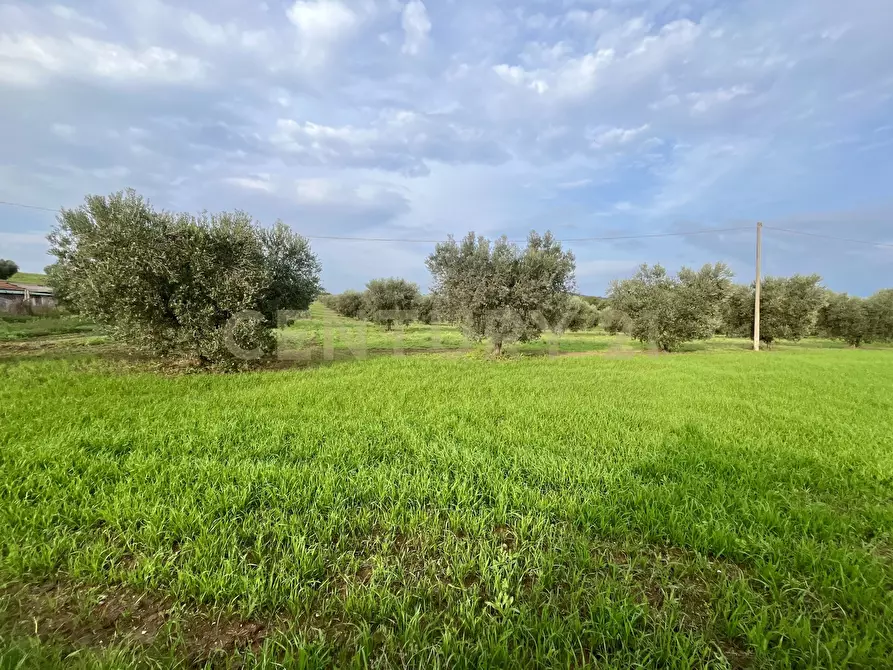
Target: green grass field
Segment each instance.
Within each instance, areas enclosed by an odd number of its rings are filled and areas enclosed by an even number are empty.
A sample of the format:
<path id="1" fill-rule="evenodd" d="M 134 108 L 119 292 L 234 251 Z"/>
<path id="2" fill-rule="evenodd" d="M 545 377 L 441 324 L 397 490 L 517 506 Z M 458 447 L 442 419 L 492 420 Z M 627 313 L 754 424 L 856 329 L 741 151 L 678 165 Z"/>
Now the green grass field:
<path id="1" fill-rule="evenodd" d="M 367 328 L 368 359 L 356 361 L 348 346 L 359 335 L 342 322 L 342 334 L 329 336 L 321 323 L 330 316 L 316 308 L 315 316 L 281 332 L 292 351 L 308 351 L 308 366 L 236 375 L 167 375 L 140 371 L 91 354 L 51 357 L 12 352 L 0 361 L 0 665 L 5 667 L 463 667 L 889 667 L 893 645 L 893 351 L 832 348 L 804 342 L 755 355 L 740 340 L 700 343 L 690 353 L 656 356 L 635 353 L 636 345 L 598 333 L 574 334 L 558 350 L 620 354 L 546 357 L 541 343 L 520 346 L 505 360 L 489 360 L 454 332 L 414 326 L 402 336 L 410 354 L 440 336 L 445 353 L 392 356 L 395 335 Z M 328 336 L 335 364 L 325 365 Z"/>
<path id="2" fill-rule="evenodd" d="M 45 285 L 47 280 L 47 275 L 40 273 L 32 273 L 18 272 L 11 277 L 8 281 L 13 283 L 18 282 L 28 284 Z"/>
<path id="3" fill-rule="evenodd" d="M 54 336 L 94 333 L 96 329 L 93 324 L 81 318 L 61 315 L 39 316 L 16 315 L 0 313 L 0 343 L 9 342 L 16 342 Z"/>

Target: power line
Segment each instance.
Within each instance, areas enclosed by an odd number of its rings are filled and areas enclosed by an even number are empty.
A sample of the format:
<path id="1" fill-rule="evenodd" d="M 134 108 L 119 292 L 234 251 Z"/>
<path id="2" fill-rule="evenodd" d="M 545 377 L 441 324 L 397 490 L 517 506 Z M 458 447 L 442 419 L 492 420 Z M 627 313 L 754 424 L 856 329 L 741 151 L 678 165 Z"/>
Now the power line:
<path id="1" fill-rule="evenodd" d="M 563 243 L 605 241 L 616 241 L 655 238 L 680 237 L 738 231 L 749 231 L 750 227 L 732 227 L 728 228 L 646 234 L 571 238 L 556 240 Z M 436 244 L 443 241 L 442 239 L 387 238 L 379 237 L 362 237 L 311 235 L 303 235 L 306 239 L 317 240 L 399 243 L 413 243 Z M 877 247 L 893 248 L 892 244 L 853 239 L 770 226 L 764 226 L 768 229 L 791 234 L 838 241 L 861 244 Z M 1 205 L 58 213 L 58 209 L 16 202 L 0 200 Z M 523 241 L 518 238 L 511 241 Z"/>
<path id="2" fill-rule="evenodd" d="M 562 242 L 610 241 L 615 240 L 670 237 L 679 236 L 686 236 L 746 230 L 750 231 L 751 227 L 731 227 L 733 228 L 713 229 L 707 229 L 695 231 L 633 235 L 596 237 L 578 238 L 571 238 L 560 240 Z"/>
<path id="3" fill-rule="evenodd" d="M 863 244 L 876 247 L 882 247 L 893 248 L 893 244 L 874 242 L 821 234 L 789 229 L 781 228 L 773 226 L 763 226 L 766 228 L 777 231 L 798 235 L 845 242 Z"/>
<path id="4" fill-rule="evenodd" d="M 392 242 L 421 243 L 434 244 L 442 242 L 444 240 L 424 239 L 394 238 L 351 237 L 341 236 L 322 236 L 308 235 L 301 233 L 301 236 L 311 240 L 326 240 L 347 241 L 370 242 Z"/>
<path id="5" fill-rule="evenodd" d="M 751 230 L 744 227 L 734 227 L 736 228 L 708 229 L 693 231 L 632 235 L 607 236 L 597 237 L 572 238 L 556 240 L 563 243 L 576 242 L 607 241 L 671 237 L 708 234 L 734 231 Z M 435 244 L 440 243 L 443 239 L 386 238 L 380 237 L 361 237 L 314 235 L 301 235 L 309 240 L 324 240 L 370 242 L 415 243 Z M 53 212 L 57 212 L 60 210 L 50 208 L 8 201 L 0 201 L 0 205 L 6 205 Z M 525 241 L 520 239 L 510 241 Z"/>
<path id="6" fill-rule="evenodd" d="M 14 202 L 4 201 L 0 201 L 0 205 L 4 205 L 24 208 L 52 212 L 57 213 L 61 210 L 51 208 Z"/>
<path id="7" fill-rule="evenodd" d="M 623 240 L 695 235 L 733 231 L 751 230 L 749 228 L 738 227 L 734 228 L 715 229 L 681 232 L 649 234 L 576 238 L 571 238 L 556 240 L 563 243 L 578 242 Z M 357 237 L 302 235 L 310 240 L 334 240 L 368 242 L 397 242 L 420 243 L 439 243 L 445 241 L 441 239 L 437 240 L 431 239 L 383 238 Z M 524 241 L 519 239 L 509 241 Z"/>

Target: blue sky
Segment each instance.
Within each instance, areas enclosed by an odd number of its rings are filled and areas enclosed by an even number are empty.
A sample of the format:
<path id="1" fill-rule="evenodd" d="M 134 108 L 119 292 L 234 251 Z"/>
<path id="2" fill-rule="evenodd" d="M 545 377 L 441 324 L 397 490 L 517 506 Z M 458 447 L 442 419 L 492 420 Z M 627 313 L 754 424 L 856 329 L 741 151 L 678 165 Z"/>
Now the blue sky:
<path id="1" fill-rule="evenodd" d="M 645 234 L 765 224 L 822 234 L 893 244 L 893 6 L 889 0 L 675 1 L 663 0 L 428 0 L 192 0 L 81 0 L 69 3 L 12 0 L 0 5 L 0 199 L 54 208 L 79 204 L 85 194 L 135 187 L 161 208 L 193 211 L 241 208 L 267 225 L 279 218 L 306 235 L 433 239 L 468 232 L 524 238 L 530 229 L 551 229 L 560 238 Z M 581 292 L 603 293 L 610 279 L 627 276 L 643 261 L 672 267 L 724 260 L 747 282 L 753 274 L 753 233 L 744 231 L 688 237 L 574 244 Z M 830 287 L 863 295 L 893 284 L 893 250 L 767 231 L 764 244 L 767 273 L 819 272 Z M 359 288 L 374 276 L 403 276 L 428 286 L 424 260 L 432 244 L 314 240 L 329 290 Z M 53 213 L 0 206 L 0 254 L 35 272 L 48 263 L 44 235 L 54 224 Z"/>

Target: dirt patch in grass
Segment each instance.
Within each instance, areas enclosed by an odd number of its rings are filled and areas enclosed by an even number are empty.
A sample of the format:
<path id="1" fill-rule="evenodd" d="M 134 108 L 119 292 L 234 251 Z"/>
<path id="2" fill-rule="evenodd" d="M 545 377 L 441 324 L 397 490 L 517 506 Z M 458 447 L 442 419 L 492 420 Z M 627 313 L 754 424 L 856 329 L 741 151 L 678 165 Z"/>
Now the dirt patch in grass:
<path id="1" fill-rule="evenodd" d="M 122 586 L 82 587 L 67 583 L 58 582 L 46 584 L 20 584 L 0 588 L 0 598 L 5 604 L 0 614 L 0 623 L 16 632 L 76 648 L 106 648 L 111 646 L 178 647 L 183 656 L 191 662 L 201 664 L 217 656 L 229 656 L 241 650 L 258 651 L 270 628 L 267 623 L 195 610 L 188 611 L 173 605 L 170 601 Z"/>

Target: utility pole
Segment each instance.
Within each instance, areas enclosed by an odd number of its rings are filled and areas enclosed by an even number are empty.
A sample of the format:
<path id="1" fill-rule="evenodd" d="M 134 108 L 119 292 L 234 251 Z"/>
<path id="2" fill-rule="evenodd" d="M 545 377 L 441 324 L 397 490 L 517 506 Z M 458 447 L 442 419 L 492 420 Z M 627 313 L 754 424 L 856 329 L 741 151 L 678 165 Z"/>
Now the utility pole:
<path id="1" fill-rule="evenodd" d="M 761 261 L 762 251 L 761 236 L 763 224 L 758 221 L 756 236 L 756 276 L 755 291 L 753 347 L 755 352 L 760 350 L 760 319 L 761 297 Z"/>

